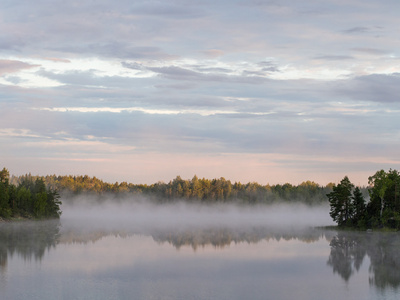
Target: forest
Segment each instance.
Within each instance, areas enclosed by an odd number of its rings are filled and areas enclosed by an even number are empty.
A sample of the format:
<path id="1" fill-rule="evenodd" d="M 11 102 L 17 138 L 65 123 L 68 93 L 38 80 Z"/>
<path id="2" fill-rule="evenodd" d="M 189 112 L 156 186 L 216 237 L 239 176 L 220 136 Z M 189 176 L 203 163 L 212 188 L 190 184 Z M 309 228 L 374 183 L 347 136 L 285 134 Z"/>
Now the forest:
<path id="1" fill-rule="evenodd" d="M 49 189 L 58 191 L 67 202 L 69 198 L 74 198 L 79 195 L 98 195 L 99 199 L 108 197 L 117 198 L 128 198 L 133 195 L 145 196 L 150 201 L 158 203 L 164 203 L 176 201 L 181 201 L 205 203 L 210 203 L 233 202 L 247 204 L 269 204 L 282 201 L 289 202 L 299 202 L 309 204 L 314 204 L 327 203 L 326 194 L 332 191 L 333 183 L 326 186 L 321 186 L 314 182 L 306 181 L 296 186 L 288 183 L 273 185 L 262 185 L 254 182 L 243 184 L 239 182 L 232 182 L 224 178 L 212 179 L 199 178 L 195 175 L 192 179 L 183 179 L 179 176 L 167 183 L 159 182 L 150 185 L 144 184 L 134 184 L 125 182 L 107 183 L 95 177 L 83 176 L 61 176 L 53 175 L 41 177 L 35 176 L 29 174 L 17 177 L 11 177 L 11 182 L 16 185 L 28 181 L 42 180 Z"/>
<path id="2" fill-rule="evenodd" d="M 60 197 L 56 190 L 46 187 L 45 183 L 42 178 L 34 178 L 36 179 L 26 177 L 22 178 L 17 186 L 11 183 L 9 172 L 5 167 L 0 173 L 0 218 L 7 219 L 12 218 L 44 219 L 59 218 L 61 214 L 60 207 L 61 204 Z"/>
<path id="3" fill-rule="evenodd" d="M 355 187 L 346 175 L 338 185 L 334 185 L 332 191 L 327 195 L 330 205 L 330 215 L 335 222 L 341 227 L 347 227 L 363 229 L 370 228 L 388 228 L 400 230 L 400 175 L 398 171 L 391 169 L 387 172 L 380 170 L 368 178 L 368 185 L 369 199 L 367 202 L 359 187 Z"/>
<path id="4" fill-rule="evenodd" d="M 192 179 L 183 179 L 179 176 L 167 183 L 159 182 L 152 184 L 135 184 L 124 182 L 107 183 L 95 177 L 70 175 L 64 176 L 51 175 L 43 176 L 33 176 L 29 174 L 18 176 L 10 176 L 9 171 L 4 167 L 0 174 L 0 218 L 6 219 L 19 217 L 40 219 L 47 218 L 58 218 L 61 214 L 60 207 L 61 203 L 60 198 L 64 201 L 77 201 L 83 197 L 75 197 L 95 195 L 99 201 L 108 199 L 123 200 L 127 201 L 141 195 L 147 200 L 159 204 L 180 201 L 202 203 L 206 204 L 232 202 L 239 204 L 270 204 L 280 202 L 294 203 L 299 202 L 310 205 L 327 203 L 326 194 L 332 191 L 333 183 L 323 186 L 311 181 L 306 181 L 296 186 L 288 183 L 273 185 L 263 185 L 253 182 L 243 184 L 239 182 L 232 182 L 224 178 L 212 179 L 199 178 L 195 175 Z"/>
<path id="5" fill-rule="evenodd" d="M 369 228 L 385 227 L 400 229 L 400 176 L 397 170 L 390 169 L 387 173 L 382 169 L 369 177 L 368 187 L 355 187 L 346 175 L 337 186 L 333 183 L 323 186 L 311 181 L 306 181 L 298 185 L 289 184 L 263 185 L 253 182 L 243 184 L 239 182 L 232 182 L 222 177 L 218 179 L 200 179 L 196 175 L 191 179 L 183 179 L 179 176 L 167 183 L 159 182 L 152 184 L 135 184 L 124 182 L 107 183 L 95 177 L 66 175 L 66 176 L 49 175 L 45 176 L 33 176 L 29 174 L 18 176 L 10 176 L 9 171 L 5 167 L 0 173 L 0 217 L 4 219 L 20 217 L 40 219 L 59 218 L 61 214 L 60 205 L 62 196 L 63 201 L 78 201 L 84 198 L 78 196 L 96 195 L 96 199 L 111 199 L 128 201 L 138 196 L 158 204 L 180 201 L 209 204 L 214 203 L 233 203 L 250 205 L 259 204 L 288 203 L 303 203 L 309 205 L 330 203 L 330 216 L 340 227 Z"/>

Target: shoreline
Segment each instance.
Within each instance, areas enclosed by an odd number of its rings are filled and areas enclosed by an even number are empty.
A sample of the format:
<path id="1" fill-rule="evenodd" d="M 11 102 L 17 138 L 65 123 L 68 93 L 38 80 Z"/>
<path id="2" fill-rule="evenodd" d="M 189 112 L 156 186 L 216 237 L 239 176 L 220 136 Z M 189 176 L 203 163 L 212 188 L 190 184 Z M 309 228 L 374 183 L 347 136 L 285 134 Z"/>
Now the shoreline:
<path id="1" fill-rule="evenodd" d="M 341 227 L 337 225 L 332 225 L 328 226 L 324 226 L 316 227 L 316 228 L 329 230 L 344 231 L 349 231 L 368 232 L 400 232 L 400 230 L 393 228 L 386 227 L 378 228 L 364 228 L 364 229 L 352 227 Z"/>

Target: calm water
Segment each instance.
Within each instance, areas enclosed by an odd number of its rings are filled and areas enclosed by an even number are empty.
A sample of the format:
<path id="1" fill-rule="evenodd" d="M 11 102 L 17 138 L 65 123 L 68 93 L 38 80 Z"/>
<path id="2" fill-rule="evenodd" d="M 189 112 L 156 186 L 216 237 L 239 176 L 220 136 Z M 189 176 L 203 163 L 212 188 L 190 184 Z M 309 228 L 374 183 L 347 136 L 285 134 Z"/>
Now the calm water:
<path id="1" fill-rule="evenodd" d="M 236 227 L 228 226 L 180 226 L 174 229 L 167 226 L 152 228 L 135 227 L 113 228 L 86 226 L 66 218 L 56 222 L 52 221 L 14 224 L 0 224 L 0 299 L 161 299 L 373 299 L 400 299 L 400 235 L 396 233 L 365 233 L 328 231 L 290 226 L 283 229 L 252 225 Z"/>

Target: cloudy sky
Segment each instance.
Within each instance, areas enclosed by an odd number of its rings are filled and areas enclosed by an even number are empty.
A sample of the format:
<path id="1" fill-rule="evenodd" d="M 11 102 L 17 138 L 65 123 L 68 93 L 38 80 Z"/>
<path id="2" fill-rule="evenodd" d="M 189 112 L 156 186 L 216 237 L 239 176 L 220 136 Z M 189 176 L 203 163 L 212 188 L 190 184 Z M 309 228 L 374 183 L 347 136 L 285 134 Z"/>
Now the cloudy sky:
<path id="1" fill-rule="evenodd" d="M 194 176 L 210 178 L 224 177 L 233 181 L 268 183 L 272 184 L 289 182 L 295 185 L 309 179 L 321 184 L 337 182 L 346 175 L 356 184 L 367 185 L 367 177 L 382 169 L 400 169 L 400 0 L 313 0 L 307 1 L 229 0 L 109 1 L 1 0 L 0 8 L 0 167 L 7 167 L 11 174 L 66 174 L 95 176 L 109 182 L 122 181 L 141 183 L 167 182 L 177 176 L 189 179 Z"/>

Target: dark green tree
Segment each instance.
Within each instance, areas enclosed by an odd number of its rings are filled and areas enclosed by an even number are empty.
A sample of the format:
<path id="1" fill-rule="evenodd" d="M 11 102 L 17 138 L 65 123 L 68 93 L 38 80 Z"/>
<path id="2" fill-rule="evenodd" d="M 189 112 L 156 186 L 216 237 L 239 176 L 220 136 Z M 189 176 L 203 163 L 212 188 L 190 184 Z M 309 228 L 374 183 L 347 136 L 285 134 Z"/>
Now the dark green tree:
<path id="1" fill-rule="evenodd" d="M 19 185 L 17 189 L 17 193 L 16 200 L 19 213 L 23 215 L 28 215 L 32 213 L 33 213 L 33 202 L 31 190 L 22 185 Z"/>
<path id="2" fill-rule="evenodd" d="M 34 197 L 34 213 L 35 217 L 39 218 L 43 218 L 46 217 L 47 205 L 47 193 L 45 192 L 38 192 L 40 193 L 36 193 Z"/>
<path id="3" fill-rule="evenodd" d="M 353 211 L 353 215 L 352 220 L 354 225 L 360 227 L 365 227 L 365 219 L 366 207 L 365 200 L 360 188 L 356 187 L 353 192 L 352 201 Z"/>
<path id="4" fill-rule="evenodd" d="M 353 215 L 352 197 L 351 199 L 353 186 L 355 185 L 352 184 L 347 176 L 345 176 L 338 185 L 333 187 L 333 191 L 327 195 L 330 205 L 330 215 L 332 218 L 339 226 L 348 225 Z"/>
<path id="5" fill-rule="evenodd" d="M 0 172 L 0 217 L 4 217 L 7 218 L 11 216 L 11 209 L 9 205 L 9 172 L 6 168 L 2 168 L 4 169 Z"/>

